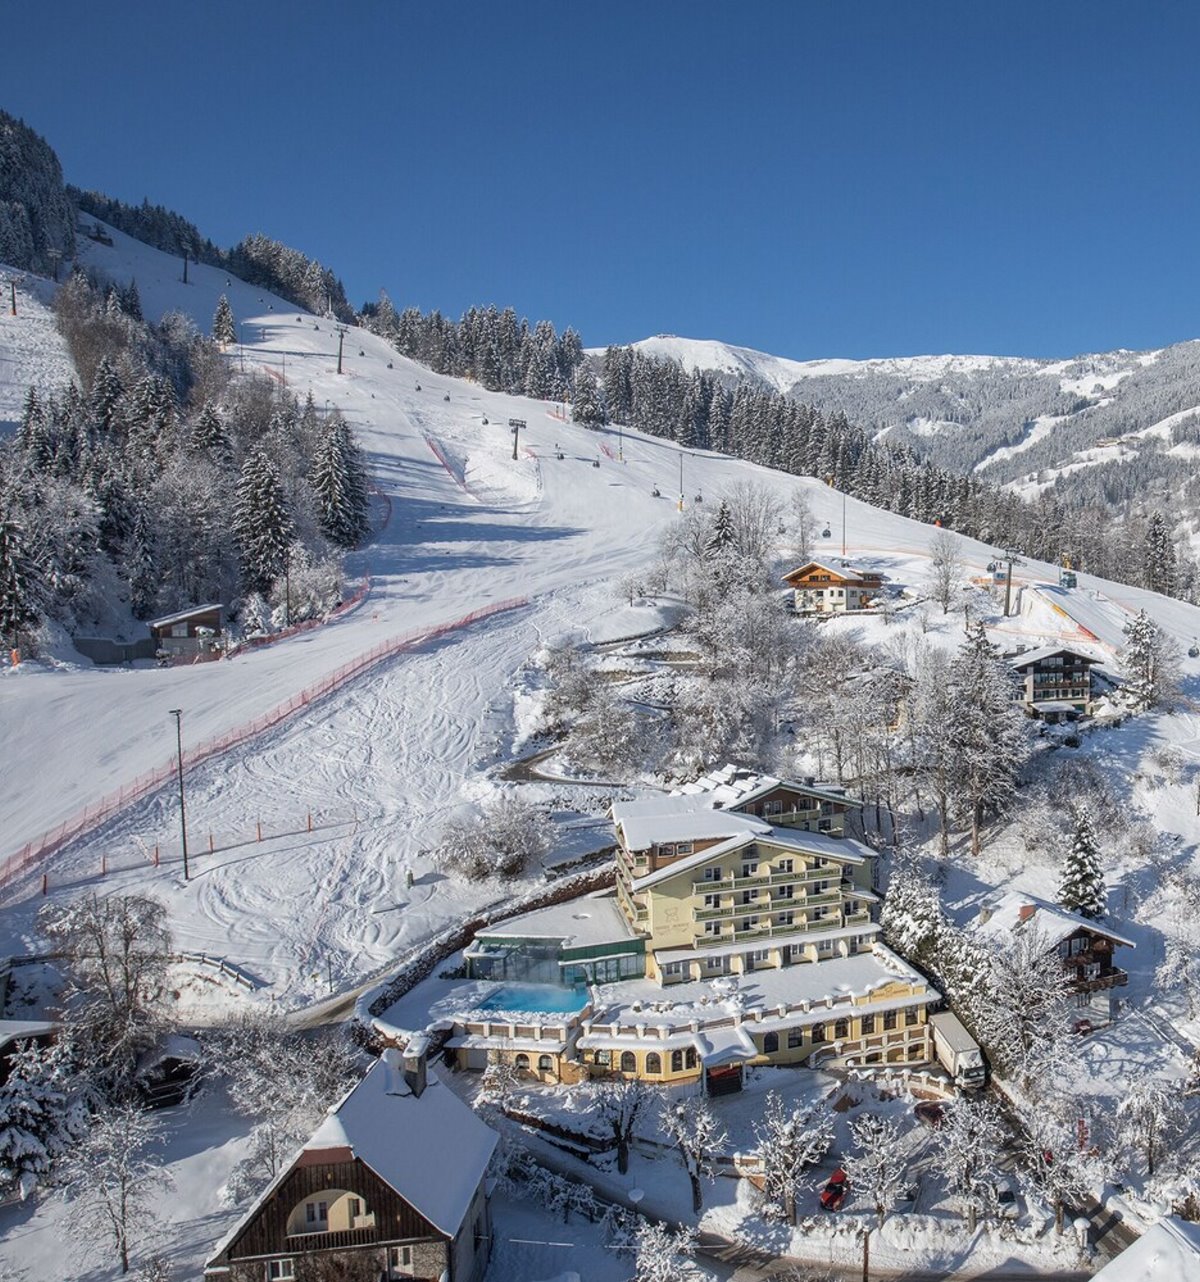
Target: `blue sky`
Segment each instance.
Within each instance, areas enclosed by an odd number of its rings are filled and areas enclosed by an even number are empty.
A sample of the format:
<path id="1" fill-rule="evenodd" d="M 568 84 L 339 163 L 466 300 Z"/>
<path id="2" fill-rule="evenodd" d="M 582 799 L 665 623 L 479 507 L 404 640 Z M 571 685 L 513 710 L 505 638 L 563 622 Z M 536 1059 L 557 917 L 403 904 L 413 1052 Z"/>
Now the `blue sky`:
<path id="1" fill-rule="evenodd" d="M 6 58 L 0 105 L 31 123 L 59 152 L 68 180 L 135 202 L 144 196 L 177 209 L 222 244 L 259 229 L 332 265 L 357 305 L 386 287 L 395 302 L 459 314 L 468 304 L 493 302 L 579 329 L 589 345 L 631 341 L 659 331 L 721 339 L 798 358 L 954 351 L 1060 356 L 1121 346 L 1139 348 L 1200 336 L 1194 305 L 1200 261 L 1200 89 L 1193 58 L 1200 45 L 1200 6 L 1193 3 L 1013 2 L 712 3 L 702 0 L 410 4 L 401 0 L 258 3 L 70 0 L 50 6 L 5 5 Z"/>

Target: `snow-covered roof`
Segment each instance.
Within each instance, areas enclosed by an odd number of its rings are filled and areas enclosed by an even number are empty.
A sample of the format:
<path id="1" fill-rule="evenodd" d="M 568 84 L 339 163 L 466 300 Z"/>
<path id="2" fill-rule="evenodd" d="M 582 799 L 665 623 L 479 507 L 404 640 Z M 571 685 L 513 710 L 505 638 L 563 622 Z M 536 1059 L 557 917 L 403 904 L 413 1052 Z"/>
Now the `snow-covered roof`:
<path id="1" fill-rule="evenodd" d="M 1094 1282 L 1200 1282 L 1200 1226 L 1169 1215 L 1158 1222 L 1123 1252 L 1093 1275 Z"/>
<path id="2" fill-rule="evenodd" d="M 613 822 L 623 831 L 626 846 L 632 850 L 646 849 L 656 843 L 694 840 L 721 839 L 769 831 L 770 825 L 753 817 L 714 809 L 710 798 L 693 796 L 664 796 L 641 802 L 615 803 L 612 809 Z"/>
<path id="3" fill-rule="evenodd" d="M 498 1140 L 498 1135 L 430 1071 L 425 1089 L 417 1097 L 407 1085 L 402 1072 L 380 1059 L 328 1114 L 314 1134 L 215 1247 L 205 1271 L 213 1272 L 212 1262 L 225 1253 L 307 1153 L 348 1149 L 435 1227 L 452 1237 L 458 1233 L 484 1175 Z"/>
<path id="4" fill-rule="evenodd" d="M 749 802 L 779 787 L 784 787 L 823 799 L 854 805 L 860 804 L 834 788 L 812 783 L 802 783 L 763 774 L 729 763 L 673 790 L 671 796 L 708 794 L 715 807 L 726 809 Z"/>
<path id="5" fill-rule="evenodd" d="M 1136 947 L 1134 941 L 1120 935 L 1099 921 L 1087 918 L 1031 896 L 1009 891 L 990 897 L 981 904 L 979 915 L 968 923 L 968 929 L 988 940 L 1006 942 L 1019 929 L 1032 929 L 1043 937 L 1048 948 L 1056 946 L 1082 928 L 1129 947 Z"/>
<path id="6" fill-rule="evenodd" d="M 1006 661 L 1013 667 L 1018 669 L 1058 655 L 1069 655 L 1081 657 L 1091 663 L 1100 663 L 1099 657 L 1079 647 L 1060 645 L 1047 645 L 1009 656 Z"/>
<path id="7" fill-rule="evenodd" d="M 449 1038 L 444 1045 L 451 1049 L 485 1049 L 501 1047 L 506 1050 L 519 1051 L 540 1054 L 551 1054 L 562 1053 L 567 1047 L 567 1041 L 521 1037 L 512 1037 L 502 1034 L 487 1036 L 480 1034 L 464 1034 Z"/>
<path id="8" fill-rule="evenodd" d="M 53 1021 L 35 1020 L 3 1019 L 0 1023 L 0 1050 L 16 1042 L 47 1036 L 55 1032 L 58 1026 Z"/>
<path id="9" fill-rule="evenodd" d="M 380 1059 L 330 1113 L 305 1145 L 304 1152 L 347 1148 L 437 1228 L 452 1236 L 457 1233 L 480 1184 L 499 1138 L 454 1092 L 431 1073 L 421 1095 L 414 1095 L 401 1072 Z M 442 1160 L 427 1160 L 440 1152 Z"/>
<path id="10" fill-rule="evenodd" d="M 185 610 L 147 622 L 148 628 L 158 628 L 187 620 L 199 614 L 215 611 L 224 611 L 223 603 L 211 603 L 192 607 Z"/>
<path id="11" fill-rule="evenodd" d="M 700 1058 L 706 1069 L 729 1063 L 741 1062 L 758 1055 L 758 1049 L 749 1034 L 741 1027 L 732 1027 L 700 1032 L 696 1038 Z"/>
<path id="12" fill-rule="evenodd" d="M 813 568 L 819 568 L 843 578 L 876 578 L 880 579 L 884 577 L 881 572 L 872 568 L 853 564 L 847 561 L 823 561 L 814 559 L 800 565 L 783 576 L 785 582 Z"/>
<path id="13" fill-rule="evenodd" d="M 783 849 L 835 859 L 842 863 L 856 866 L 875 856 L 875 852 L 858 840 L 800 830 L 776 828 L 760 822 L 757 831 L 748 832 L 689 855 L 675 859 L 664 866 L 631 882 L 632 889 L 637 891 L 662 882 L 681 873 L 700 867 L 714 859 L 756 842 Z"/>
<path id="14" fill-rule="evenodd" d="M 481 929 L 477 933 L 477 938 L 542 938 L 561 941 L 564 946 L 576 948 L 609 943 L 623 942 L 635 937 L 611 893 L 607 892 L 600 896 L 577 900 L 536 910 Z"/>

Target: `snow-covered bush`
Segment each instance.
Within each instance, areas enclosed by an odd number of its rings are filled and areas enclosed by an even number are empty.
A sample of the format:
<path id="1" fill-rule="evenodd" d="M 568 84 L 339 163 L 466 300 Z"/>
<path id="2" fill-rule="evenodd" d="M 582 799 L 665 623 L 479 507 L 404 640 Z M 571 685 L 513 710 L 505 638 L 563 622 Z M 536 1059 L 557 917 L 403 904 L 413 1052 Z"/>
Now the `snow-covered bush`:
<path id="1" fill-rule="evenodd" d="M 697 1245 L 696 1232 L 688 1225 L 673 1230 L 667 1224 L 644 1222 L 638 1226 L 635 1237 L 636 1265 L 636 1282 L 699 1282 L 706 1276 L 693 1261 Z"/>
<path id="2" fill-rule="evenodd" d="M 474 881 L 494 876 L 506 879 L 518 877 L 549 848 L 549 831 L 547 821 L 539 809 L 517 798 L 505 796 L 480 811 L 454 817 L 443 826 L 435 851 L 444 866 Z"/>

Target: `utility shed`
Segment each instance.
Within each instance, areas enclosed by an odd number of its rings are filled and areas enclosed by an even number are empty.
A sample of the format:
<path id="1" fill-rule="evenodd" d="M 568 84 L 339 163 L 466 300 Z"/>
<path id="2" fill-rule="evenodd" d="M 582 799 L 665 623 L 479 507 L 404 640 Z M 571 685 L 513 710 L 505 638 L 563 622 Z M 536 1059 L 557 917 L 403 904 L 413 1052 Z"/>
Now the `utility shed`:
<path id="1" fill-rule="evenodd" d="M 224 629 L 224 606 L 218 602 L 198 606 L 150 621 L 148 625 L 157 650 L 172 655 L 188 655 L 209 652 Z"/>

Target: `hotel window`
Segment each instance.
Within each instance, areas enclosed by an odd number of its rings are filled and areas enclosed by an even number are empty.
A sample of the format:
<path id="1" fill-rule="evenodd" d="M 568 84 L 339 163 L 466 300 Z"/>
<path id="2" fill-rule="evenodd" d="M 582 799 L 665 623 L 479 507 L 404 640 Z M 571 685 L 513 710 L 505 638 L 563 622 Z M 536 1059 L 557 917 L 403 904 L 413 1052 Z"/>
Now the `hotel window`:
<path id="1" fill-rule="evenodd" d="M 794 924 L 794 912 L 790 911 L 785 911 L 778 914 L 776 919 L 778 924 L 783 925 L 790 925 Z"/>
<path id="2" fill-rule="evenodd" d="M 708 935 L 719 935 L 721 932 L 721 921 L 704 921 L 704 933 Z"/>
<path id="3" fill-rule="evenodd" d="M 530 1063 L 529 1055 L 523 1052 L 517 1054 L 515 1058 L 515 1067 L 520 1071 L 528 1070 Z"/>
<path id="4" fill-rule="evenodd" d="M 722 879 L 723 871 L 720 866 L 707 866 L 704 870 L 703 880 L 708 881 L 717 881 Z"/>
<path id="5" fill-rule="evenodd" d="M 597 1050 L 594 1054 L 594 1061 L 598 1066 L 611 1067 L 611 1052 L 608 1050 Z"/>
<path id="6" fill-rule="evenodd" d="M 849 1026 L 848 1020 L 843 1018 L 836 1021 L 834 1028 L 834 1034 L 835 1040 L 841 1040 L 847 1038 Z"/>
<path id="7" fill-rule="evenodd" d="M 828 918 L 830 911 L 830 906 L 819 906 L 812 910 L 811 920 L 816 921 L 820 921 Z"/>
<path id="8" fill-rule="evenodd" d="M 413 1267 L 413 1250 L 411 1246 L 394 1246 L 388 1253 L 388 1263 L 394 1273 L 403 1268 L 406 1272 Z"/>
<path id="9" fill-rule="evenodd" d="M 749 915 L 745 920 L 745 929 L 757 929 L 760 923 L 760 918 L 756 915 Z"/>
<path id="10" fill-rule="evenodd" d="M 817 1023 L 812 1026 L 812 1039 L 814 1043 L 824 1043 L 826 1039 L 825 1034 L 825 1025 L 822 1023 Z"/>
<path id="11" fill-rule="evenodd" d="M 790 858 L 778 860 L 777 867 L 778 873 L 792 873 L 794 870 L 794 860 Z"/>
<path id="12" fill-rule="evenodd" d="M 672 962 L 663 965 L 663 976 L 670 979 L 681 978 L 684 974 L 684 962 Z"/>
<path id="13" fill-rule="evenodd" d="M 553 1068 L 553 1059 L 551 1055 L 547 1054 L 539 1055 L 538 1064 L 538 1068 L 540 1072 L 550 1072 Z"/>
<path id="14" fill-rule="evenodd" d="M 748 961 L 753 964 L 759 964 L 768 962 L 770 955 L 769 950 L 765 949 L 750 951 L 747 956 Z"/>
<path id="15" fill-rule="evenodd" d="M 783 802 L 780 800 L 766 801 L 763 806 L 763 813 L 764 817 L 768 817 L 778 815 L 783 813 Z"/>
<path id="16" fill-rule="evenodd" d="M 682 1072 L 684 1067 L 684 1055 L 682 1049 L 676 1049 L 671 1054 L 671 1072 Z"/>
<path id="17" fill-rule="evenodd" d="M 888 1031 L 896 1029 L 897 1025 L 897 1013 L 894 1009 L 884 1013 L 884 1029 Z"/>
<path id="18" fill-rule="evenodd" d="M 757 892 L 753 890 L 745 890 L 741 892 L 741 905 L 749 905 L 754 902 Z"/>
<path id="19" fill-rule="evenodd" d="M 646 1055 L 646 1068 L 645 1070 L 647 1075 L 661 1075 L 662 1071 L 662 1066 L 661 1057 L 658 1053 L 652 1052 Z"/>
<path id="20" fill-rule="evenodd" d="M 627 1051 L 621 1053 L 620 1062 L 620 1071 L 623 1073 L 629 1073 L 636 1072 L 636 1057 L 633 1052 Z"/>
<path id="21" fill-rule="evenodd" d="M 716 908 L 720 906 L 720 894 L 712 893 L 704 895 L 704 908 Z"/>
<path id="22" fill-rule="evenodd" d="M 795 885 L 791 883 L 782 886 L 776 887 L 775 892 L 777 897 L 785 899 L 794 899 Z"/>
<path id="23" fill-rule="evenodd" d="M 724 969 L 724 958 L 720 957 L 710 957 L 705 959 L 706 970 L 716 972 Z"/>
<path id="24" fill-rule="evenodd" d="M 680 855 L 689 854 L 693 852 L 693 843 L 689 842 L 680 842 L 676 844 L 676 853 Z"/>
<path id="25" fill-rule="evenodd" d="M 773 1054 L 778 1052 L 779 1048 L 779 1040 L 777 1032 L 769 1032 L 764 1035 L 763 1042 L 763 1054 Z"/>
<path id="26" fill-rule="evenodd" d="M 818 832 L 830 832 L 832 829 L 832 820 L 823 818 L 818 820 Z"/>
<path id="27" fill-rule="evenodd" d="M 863 1016 L 862 1021 L 862 1030 L 863 1034 L 873 1034 L 875 1031 L 875 1016 L 871 1014 Z"/>
<path id="28" fill-rule="evenodd" d="M 746 861 L 741 865 L 741 877 L 751 877 L 757 874 L 757 862 Z"/>
<path id="29" fill-rule="evenodd" d="M 673 843 L 664 843 L 659 846 L 658 854 L 663 857 L 673 857 L 675 853 L 675 847 Z"/>
<path id="30" fill-rule="evenodd" d="M 789 1049 L 796 1049 L 803 1045 L 803 1030 L 799 1028 L 790 1028 L 788 1031 L 787 1045 Z"/>
<path id="31" fill-rule="evenodd" d="M 918 1022 L 918 1011 L 914 1008 L 909 1008 L 905 1010 L 905 1026 L 915 1026 Z"/>

